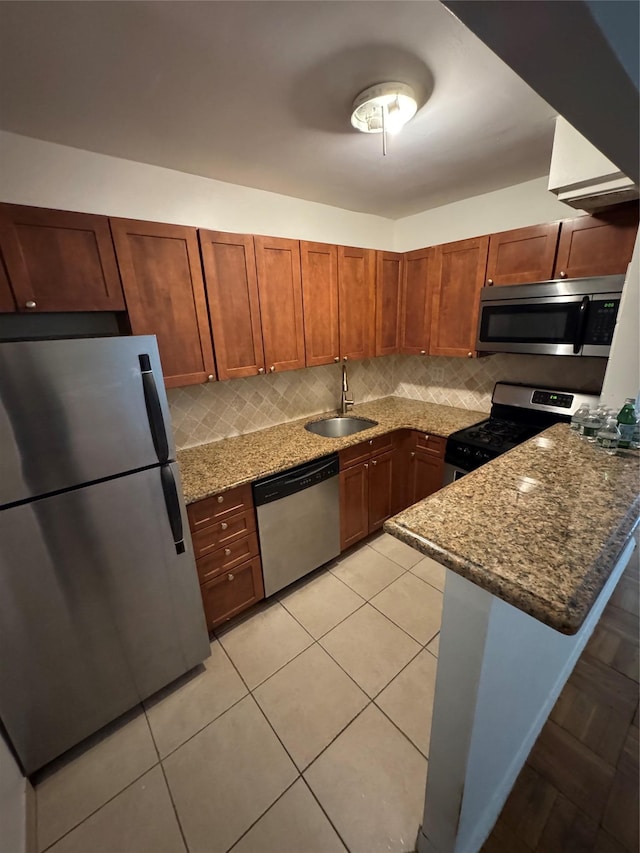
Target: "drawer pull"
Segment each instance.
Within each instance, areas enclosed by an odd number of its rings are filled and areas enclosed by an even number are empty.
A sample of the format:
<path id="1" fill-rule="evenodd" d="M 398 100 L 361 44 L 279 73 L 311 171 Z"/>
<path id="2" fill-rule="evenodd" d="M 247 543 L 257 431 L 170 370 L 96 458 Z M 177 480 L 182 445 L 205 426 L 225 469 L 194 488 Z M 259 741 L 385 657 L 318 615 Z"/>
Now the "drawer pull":
<path id="1" fill-rule="evenodd" d="M 230 573 L 227 576 L 228 581 L 233 581 L 235 577 L 234 574 Z"/>
<path id="2" fill-rule="evenodd" d="M 221 529 L 223 530 L 227 530 L 228 528 L 228 523 L 226 522 L 222 522 L 221 525 Z"/>
<path id="3" fill-rule="evenodd" d="M 224 499 L 225 498 L 221 495 L 220 494 L 217 498 L 217 502 L 219 503 L 223 503 Z"/>
<path id="4" fill-rule="evenodd" d="M 373 444 L 373 440 L 369 440 L 368 442 L 369 446 L 372 446 Z"/>
<path id="5" fill-rule="evenodd" d="M 231 554 L 231 549 L 227 548 L 225 548 L 224 551 L 225 556 L 230 556 Z"/>
<path id="6" fill-rule="evenodd" d="M 373 466 L 376 466 L 377 465 L 377 461 L 375 460 L 373 460 L 372 463 Z"/>

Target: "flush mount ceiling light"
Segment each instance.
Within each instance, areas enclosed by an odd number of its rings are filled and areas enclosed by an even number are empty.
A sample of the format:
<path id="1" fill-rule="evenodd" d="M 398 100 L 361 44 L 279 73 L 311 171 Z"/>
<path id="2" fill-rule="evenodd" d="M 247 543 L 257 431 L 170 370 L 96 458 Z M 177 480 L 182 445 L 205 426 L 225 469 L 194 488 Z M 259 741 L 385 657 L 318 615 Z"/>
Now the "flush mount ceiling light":
<path id="1" fill-rule="evenodd" d="M 401 82 L 383 82 L 367 88 L 358 95 L 353 104 L 353 111 L 351 117 L 351 123 L 354 128 L 365 133 L 383 133 L 383 154 L 386 154 L 386 137 L 387 133 L 394 135 L 414 116 L 417 110 L 417 103 L 414 91 L 409 85 Z"/>

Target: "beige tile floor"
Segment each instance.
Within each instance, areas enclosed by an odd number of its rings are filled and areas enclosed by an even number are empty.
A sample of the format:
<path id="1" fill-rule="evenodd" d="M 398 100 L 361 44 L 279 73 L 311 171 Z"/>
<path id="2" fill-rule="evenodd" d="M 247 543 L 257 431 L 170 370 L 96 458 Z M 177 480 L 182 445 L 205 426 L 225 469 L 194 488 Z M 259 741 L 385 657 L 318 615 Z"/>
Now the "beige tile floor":
<path id="1" fill-rule="evenodd" d="M 386 534 L 380 534 L 271 600 L 212 639 L 212 658 L 43 771 L 36 783 L 39 851 L 54 853 L 342 853 L 405 853 L 412 850 L 422 814 L 445 570 Z"/>

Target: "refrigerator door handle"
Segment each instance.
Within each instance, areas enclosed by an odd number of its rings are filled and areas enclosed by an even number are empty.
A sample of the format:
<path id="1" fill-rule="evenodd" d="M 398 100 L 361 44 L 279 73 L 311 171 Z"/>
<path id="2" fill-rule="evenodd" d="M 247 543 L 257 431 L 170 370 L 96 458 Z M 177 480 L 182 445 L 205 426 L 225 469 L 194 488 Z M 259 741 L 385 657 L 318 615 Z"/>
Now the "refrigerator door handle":
<path id="1" fill-rule="evenodd" d="M 169 459 L 169 448 L 166 430 L 156 383 L 148 354 L 140 354 L 139 358 L 146 408 L 153 442 L 159 462 L 164 465 Z"/>
<path id="2" fill-rule="evenodd" d="M 176 485 L 171 467 L 168 463 L 160 468 L 161 480 L 167 514 L 171 528 L 176 551 L 177 555 L 185 552 L 185 548 L 182 518 L 179 498 Z"/>

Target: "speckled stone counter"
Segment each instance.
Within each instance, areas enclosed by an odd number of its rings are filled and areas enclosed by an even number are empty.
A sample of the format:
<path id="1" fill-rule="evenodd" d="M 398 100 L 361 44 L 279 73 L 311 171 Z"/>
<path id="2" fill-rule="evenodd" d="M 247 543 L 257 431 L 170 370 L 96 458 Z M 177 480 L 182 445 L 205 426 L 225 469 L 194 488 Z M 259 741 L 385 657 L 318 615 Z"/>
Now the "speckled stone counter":
<path id="1" fill-rule="evenodd" d="M 345 448 L 398 429 L 410 428 L 445 437 L 456 431 L 487 418 L 485 413 L 394 397 L 388 397 L 355 406 L 349 414 L 376 420 L 378 425 L 351 436 L 335 439 L 324 438 L 313 434 L 304 429 L 306 422 L 319 420 L 335 414 L 334 412 L 286 423 L 263 430 L 183 450 L 178 453 L 185 501 L 189 503 Z"/>
<path id="2" fill-rule="evenodd" d="M 580 438 L 562 423 L 549 429 L 389 520 L 384 526 L 388 532 L 505 601 L 563 633 L 572 634 L 579 629 L 607 579 L 638 520 L 640 509 L 640 485 L 638 455 L 635 451 L 621 451 L 611 458 Z"/>

